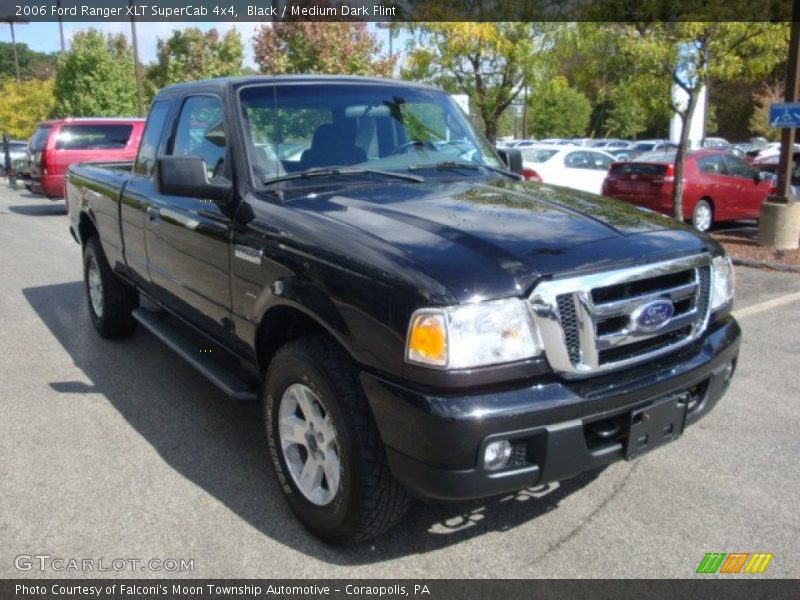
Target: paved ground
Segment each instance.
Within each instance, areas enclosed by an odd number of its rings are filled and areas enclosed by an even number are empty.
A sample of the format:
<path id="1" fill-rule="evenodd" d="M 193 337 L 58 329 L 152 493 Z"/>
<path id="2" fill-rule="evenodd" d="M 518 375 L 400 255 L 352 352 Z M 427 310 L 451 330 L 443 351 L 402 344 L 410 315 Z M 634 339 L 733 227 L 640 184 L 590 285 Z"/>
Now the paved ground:
<path id="1" fill-rule="evenodd" d="M 730 393 L 712 414 L 675 443 L 632 463 L 616 463 L 595 477 L 586 477 L 493 500 L 459 505 L 414 506 L 408 519 L 394 532 L 364 547 L 331 548 L 308 536 L 292 517 L 268 470 L 258 405 L 234 405 L 151 335 L 140 331 L 124 342 L 103 341 L 91 330 L 82 295 L 79 247 L 68 236 L 63 205 L 0 187 L 0 305 L 4 316 L 0 334 L 0 577 L 44 575 L 36 570 L 20 574 L 13 565 L 18 554 L 44 554 L 64 558 L 194 558 L 196 577 L 689 577 L 706 551 L 774 552 L 765 576 L 800 577 L 800 436 L 798 432 L 800 405 L 800 276 L 738 269 L 738 303 L 745 335 L 739 371 Z M 796 293 L 793 302 L 760 303 Z M 153 573 L 124 571 L 124 576 L 149 576 Z"/>

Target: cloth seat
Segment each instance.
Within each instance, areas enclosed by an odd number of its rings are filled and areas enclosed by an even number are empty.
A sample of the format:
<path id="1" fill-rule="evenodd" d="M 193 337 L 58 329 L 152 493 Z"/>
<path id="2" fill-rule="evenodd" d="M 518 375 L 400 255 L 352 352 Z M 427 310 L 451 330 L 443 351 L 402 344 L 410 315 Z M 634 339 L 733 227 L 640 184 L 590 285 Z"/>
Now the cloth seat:
<path id="1" fill-rule="evenodd" d="M 313 135 L 311 147 L 303 152 L 301 156 L 301 164 L 303 170 L 311 168 L 331 166 L 347 166 L 366 162 L 367 158 L 365 151 L 355 145 L 355 127 L 345 123 L 329 123 L 318 126 Z"/>

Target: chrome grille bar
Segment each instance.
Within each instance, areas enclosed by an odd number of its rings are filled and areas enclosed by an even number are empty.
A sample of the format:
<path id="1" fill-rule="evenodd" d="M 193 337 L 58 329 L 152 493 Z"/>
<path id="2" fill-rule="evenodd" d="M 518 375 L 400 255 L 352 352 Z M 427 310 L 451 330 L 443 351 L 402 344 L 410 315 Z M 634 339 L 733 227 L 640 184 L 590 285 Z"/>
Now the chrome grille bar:
<path id="1" fill-rule="evenodd" d="M 703 254 L 645 265 L 543 282 L 537 286 L 529 299 L 536 323 L 542 336 L 547 357 L 554 370 L 568 377 L 579 377 L 616 369 L 646 361 L 676 349 L 696 339 L 706 328 L 708 317 L 711 258 Z M 670 300 L 675 313 L 657 330 L 638 329 L 632 315 L 640 307 L 659 299 Z"/>
<path id="2" fill-rule="evenodd" d="M 671 300 L 676 301 L 695 295 L 699 284 L 695 281 L 690 283 L 676 287 L 662 290 L 625 299 L 606 303 L 595 304 L 595 314 L 599 316 L 616 315 L 634 310 L 637 307 L 649 301 L 668 296 Z"/>
<path id="3" fill-rule="evenodd" d="M 697 313 L 695 309 L 676 317 L 672 318 L 667 325 L 657 331 L 651 332 L 644 332 L 633 330 L 626 328 L 615 333 L 599 336 L 597 336 L 597 349 L 602 350 L 657 337 L 694 323 L 697 319 Z"/>

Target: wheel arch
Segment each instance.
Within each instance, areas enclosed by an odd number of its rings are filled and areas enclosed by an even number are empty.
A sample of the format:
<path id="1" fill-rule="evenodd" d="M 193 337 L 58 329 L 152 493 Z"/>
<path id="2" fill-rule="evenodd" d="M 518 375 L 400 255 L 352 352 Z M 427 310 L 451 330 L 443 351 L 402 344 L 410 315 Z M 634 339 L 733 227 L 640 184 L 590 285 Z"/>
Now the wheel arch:
<path id="1" fill-rule="evenodd" d="M 87 211 L 81 211 L 78 224 L 78 240 L 81 245 L 85 245 L 88 239 L 93 236 L 99 236 L 98 229 L 92 216 Z"/>
<path id="2" fill-rule="evenodd" d="M 296 303 L 285 302 L 273 305 L 263 313 L 257 329 L 254 345 L 257 365 L 261 374 L 265 375 L 270 362 L 276 353 L 282 346 L 291 341 L 309 335 L 319 334 L 327 336 L 336 343 L 352 358 L 353 354 L 343 339 L 343 331 L 338 331 L 318 315 L 301 305 Z"/>

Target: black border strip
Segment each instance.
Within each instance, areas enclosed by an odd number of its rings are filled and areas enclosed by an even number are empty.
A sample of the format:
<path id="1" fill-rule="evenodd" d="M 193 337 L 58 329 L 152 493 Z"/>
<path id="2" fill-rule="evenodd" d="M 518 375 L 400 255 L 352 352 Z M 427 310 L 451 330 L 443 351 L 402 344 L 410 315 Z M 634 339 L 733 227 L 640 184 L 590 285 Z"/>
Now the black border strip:
<path id="1" fill-rule="evenodd" d="M 700 21 L 755 21 L 791 22 L 792 0 L 59 0 L 0 0 L 0 21 L 53 22 L 59 20 L 58 4 L 61 8 L 61 20 L 68 22 L 114 22 L 129 21 L 133 15 L 137 21 L 148 22 L 183 21 L 206 22 L 230 21 L 263 22 L 282 20 L 308 21 L 425 22 L 467 21 L 480 22 L 571 22 L 580 21 L 603 22 Z"/>
<path id="2" fill-rule="evenodd" d="M 517 598 L 545 598 L 549 600 L 623 600 L 627 599 L 672 600 L 677 598 L 743 600 L 780 600 L 796 597 L 798 581 L 784 579 L 768 580 L 759 575 L 733 575 L 726 579 L 652 580 L 495 580 L 342 580 L 276 580 L 254 579 L 233 580 L 151 579 L 93 579 L 0 580 L 0 598 L 7 600 L 132 600 L 186 600 L 200 598 L 241 600 L 272 599 L 358 599 L 377 598 L 388 600 L 415 598 L 423 600 L 485 600 Z"/>

